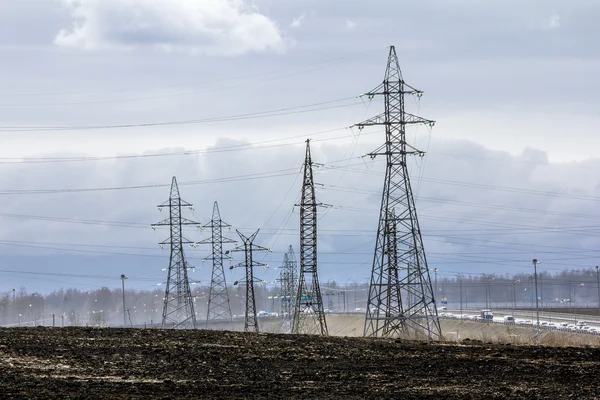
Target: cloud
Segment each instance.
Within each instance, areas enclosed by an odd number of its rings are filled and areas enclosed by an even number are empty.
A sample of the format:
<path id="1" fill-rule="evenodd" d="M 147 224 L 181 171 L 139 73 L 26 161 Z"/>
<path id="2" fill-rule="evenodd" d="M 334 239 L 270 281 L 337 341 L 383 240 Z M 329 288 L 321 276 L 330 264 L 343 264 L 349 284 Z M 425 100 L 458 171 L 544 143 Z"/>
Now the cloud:
<path id="1" fill-rule="evenodd" d="M 291 22 L 290 27 L 295 28 L 299 28 L 302 24 L 306 17 L 306 16 L 304 13 L 299 16 L 293 19 L 292 24 Z"/>
<path id="2" fill-rule="evenodd" d="M 430 267 L 436 267 L 445 273 L 452 271 L 494 273 L 500 264 L 508 273 L 528 271 L 530 257 L 543 255 L 548 271 L 593 264 L 600 241 L 593 220 L 598 219 L 595 201 L 584 200 L 589 196 L 599 196 L 597 175 L 580 172 L 599 169 L 599 160 L 566 164 L 550 163 L 543 152 L 530 148 L 515 156 L 486 148 L 468 141 L 443 140 L 433 137 L 426 159 L 410 159 L 411 178 Z M 274 250 L 262 260 L 274 267 L 279 265 L 288 246 L 299 247 L 299 217 L 297 204 L 302 182 L 300 171 L 304 156 L 304 145 L 298 144 L 288 146 L 197 155 L 94 161 L 78 163 L 20 164 L 4 166 L 0 186 L 7 189 L 35 189 L 113 187 L 149 184 L 169 184 L 173 175 L 177 176 L 182 197 L 195 205 L 195 212 L 185 209 L 185 216 L 205 224 L 210 220 L 213 202 L 218 200 L 223 219 L 246 235 L 261 227 L 256 243 Z M 154 207 L 168 198 L 169 187 L 56 194 L 2 195 L 4 224 L 0 228 L 0 243 L 15 241 L 47 249 L 2 245 L 3 256 L 19 261 L 24 270 L 52 271 L 76 274 L 96 266 L 105 274 L 163 278 L 169 251 L 156 245 L 169 235 L 165 229 L 154 231 L 148 225 L 166 217 Z M 360 161 L 357 156 L 373 150 L 383 138 L 382 134 L 368 141 L 364 135 L 354 150 L 354 160 L 339 162 L 351 157 L 353 144 L 333 142 L 313 145 L 313 160 L 326 166 L 315 169 L 315 180 L 321 184 L 317 194 L 318 200 L 333 207 L 319 211 L 319 273 L 323 281 L 335 278 L 340 281 L 351 275 L 363 278 L 370 274 L 383 180 L 384 160 Z M 186 254 L 197 268 L 192 277 L 202 281 L 210 281 L 210 264 L 200 261 L 211 250 L 207 245 L 196 249 L 186 247 Z M 30 289 L 55 288 L 57 284 L 21 278 L 4 284 L 24 284 Z M 143 254 L 151 257 L 101 254 L 57 251 L 57 247 L 89 251 Z M 192 226 L 184 231 L 190 240 L 201 240 L 210 236 L 207 230 L 200 232 Z M 74 223 L 75 219 L 125 222 L 130 224 L 105 225 Z M 260 277 L 268 281 L 276 279 L 278 270 L 260 271 Z M 243 142 L 221 139 L 215 147 L 238 145 Z M 428 149 L 427 135 L 422 135 L 417 143 L 418 148 Z M 148 283 L 131 280 L 130 284 L 142 289 Z M 240 271 L 230 271 L 227 279 L 238 279 Z M 243 179 L 218 181 L 224 177 L 248 177 Z M 233 230 L 225 232 L 227 237 L 237 238 Z M 217 181 L 200 185 L 197 181 Z M 265 177 L 258 174 L 272 172 Z"/>
<path id="3" fill-rule="evenodd" d="M 236 55 L 252 52 L 284 51 L 288 43 L 276 23 L 242 0 L 62 0 L 72 16 L 73 24 L 70 28 L 62 29 L 55 38 L 55 44 L 59 46 L 86 49 L 129 49 L 143 47 L 155 47 L 170 51 L 180 51 L 205 54 Z"/>
<path id="4" fill-rule="evenodd" d="M 549 18 L 549 20 L 548 25 L 550 29 L 556 29 L 560 27 L 560 16 L 558 15 L 554 15 Z"/>
<path id="5" fill-rule="evenodd" d="M 349 19 L 346 19 L 345 22 L 346 27 L 348 30 L 352 30 L 356 28 L 357 24 L 357 23 Z"/>

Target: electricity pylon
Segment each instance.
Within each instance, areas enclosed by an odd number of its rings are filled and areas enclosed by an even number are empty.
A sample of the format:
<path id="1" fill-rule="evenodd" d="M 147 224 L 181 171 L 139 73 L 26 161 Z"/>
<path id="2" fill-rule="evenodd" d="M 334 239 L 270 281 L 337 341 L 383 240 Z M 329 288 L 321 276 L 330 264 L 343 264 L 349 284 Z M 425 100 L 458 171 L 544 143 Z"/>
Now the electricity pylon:
<path id="1" fill-rule="evenodd" d="M 193 209 L 193 205 L 181 199 L 176 178 L 173 176 L 170 197 L 168 201 L 158 206 L 159 211 L 165 207 L 169 207 L 169 217 L 162 221 L 152 225 L 153 230 L 158 226 L 170 226 L 170 238 L 160 243 L 161 247 L 166 244 L 170 245 L 170 261 L 168 270 L 161 327 L 165 328 L 169 327 L 183 329 L 196 329 L 196 318 L 193 299 L 191 293 L 187 270 L 192 269 L 186 261 L 183 248 L 184 244 L 196 245 L 191 241 L 186 239 L 183 235 L 183 225 L 195 225 L 199 227 L 199 223 L 182 217 L 182 207 Z"/>
<path id="2" fill-rule="evenodd" d="M 224 258 L 223 253 L 223 244 L 228 243 L 235 243 L 235 241 L 222 236 L 222 229 L 232 227 L 221 219 L 218 203 L 215 200 L 214 204 L 212 218 L 211 222 L 203 226 L 203 228 L 210 228 L 212 233 L 210 238 L 200 242 L 199 244 L 211 244 L 212 248 L 212 252 L 210 257 L 205 260 L 212 260 L 213 265 L 210 291 L 209 295 L 207 316 L 206 323 L 207 328 L 209 320 L 232 320 L 232 316 L 223 263 Z"/>
<path id="3" fill-rule="evenodd" d="M 310 146 L 310 140 L 307 140 L 304 167 L 304 176 L 300 207 L 300 271 L 299 280 L 292 324 L 292 333 L 296 334 L 303 333 L 309 334 L 328 335 L 327 327 L 318 277 L 317 256 L 317 206 L 322 205 L 316 201 Z"/>
<path id="4" fill-rule="evenodd" d="M 280 284 L 281 314 L 281 333 L 291 333 L 295 294 L 297 278 L 297 263 L 292 246 L 290 244 L 288 252 L 284 256 L 283 264 L 280 268 L 280 275 L 278 280 Z"/>
<path id="5" fill-rule="evenodd" d="M 245 261 L 229 268 L 231 269 L 245 267 L 246 274 L 244 279 L 234 282 L 234 286 L 242 283 L 246 283 L 246 306 L 244 331 L 248 332 L 252 331 L 259 332 L 258 322 L 256 312 L 256 305 L 254 287 L 254 282 L 262 283 L 266 283 L 265 281 L 255 278 L 253 271 L 254 267 L 267 267 L 267 265 L 253 260 L 253 253 L 256 251 L 270 251 L 267 248 L 252 244 L 260 230 L 248 237 L 244 236 L 238 229 L 236 231 L 244 244 L 226 252 L 226 253 L 243 251 L 245 254 Z"/>
<path id="6" fill-rule="evenodd" d="M 385 109 L 384 113 L 356 125 L 361 129 L 366 126 L 380 125 L 385 127 L 386 135 L 385 144 L 369 154 L 372 158 L 379 156 L 386 156 L 386 170 L 374 257 L 368 297 L 364 331 L 364 336 L 375 337 L 380 336 L 393 337 L 407 334 L 432 339 L 440 339 L 441 333 L 433 291 L 407 167 L 407 155 L 424 155 L 406 142 L 406 124 L 426 124 L 433 126 L 434 122 L 406 112 L 404 94 L 421 96 L 422 92 L 405 83 L 402 76 L 394 46 L 391 46 L 389 54 L 384 82 L 366 95 L 370 98 L 383 95 L 385 102 Z M 407 301 L 402 301 L 402 295 Z"/>

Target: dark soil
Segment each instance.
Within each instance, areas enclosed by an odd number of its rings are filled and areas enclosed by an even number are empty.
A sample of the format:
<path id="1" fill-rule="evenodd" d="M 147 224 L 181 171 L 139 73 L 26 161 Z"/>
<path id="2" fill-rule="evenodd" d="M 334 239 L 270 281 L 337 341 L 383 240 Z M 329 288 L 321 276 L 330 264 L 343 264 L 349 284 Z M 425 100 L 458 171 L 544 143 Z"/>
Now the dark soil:
<path id="1" fill-rule="evenodd" d="M 76 328 L 0 328 L 0 398 L 58 398 L 62 399 L 133 398 L 222 399 L 243 398 L 326 399 L 507 399 L 595 399 L 600 398 L 600 348 L 522 347 L 473 343 L 460 345 L 434 344 L 353 338 L 299 336 L 211 331 L 178 331 Z"/>

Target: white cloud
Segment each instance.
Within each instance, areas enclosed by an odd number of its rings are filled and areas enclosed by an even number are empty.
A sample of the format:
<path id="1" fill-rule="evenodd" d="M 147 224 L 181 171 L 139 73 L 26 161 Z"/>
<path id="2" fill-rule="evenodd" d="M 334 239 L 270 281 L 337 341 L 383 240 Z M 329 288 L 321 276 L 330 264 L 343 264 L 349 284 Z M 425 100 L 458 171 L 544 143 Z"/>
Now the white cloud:
<path id="1" fill-rule="evenodd" d="M 346 19 L 345 22 L 346 27 L 348 30 L 352 30 L 356 28 L 357 24 L 357 23 L 349 19 Z"/>
<path id="2" fill-rule="evenodd" d="M 548 25 L 550 29 L 555 29 L 560 27 L 560 16 L 558 15 L 554 15 L 549 18 L 549 20 Z"/>
<path id="3" fill-rule="evenodd" d="M 287 42 L 276 23 L 243 0 L 62 0 L 72 15 L 73 21 L 72 27 L 59 31 L 54 43 L 60 46 L 88 49 L 128 49 L 140 47 L 155 47 L 171 51 L 182 51 L 207 54 L 236 55 L 251 52 L 280 51 L 285 50 Z"/>
<path id="4" fill-rule="evenodd" d="M 299 16 L 293 19 L 292 24 L 291 22 L 290 27 L 295 28 L 299 28 L 302 24 L 306 17 L 306 16 L 304 13 Z"/>

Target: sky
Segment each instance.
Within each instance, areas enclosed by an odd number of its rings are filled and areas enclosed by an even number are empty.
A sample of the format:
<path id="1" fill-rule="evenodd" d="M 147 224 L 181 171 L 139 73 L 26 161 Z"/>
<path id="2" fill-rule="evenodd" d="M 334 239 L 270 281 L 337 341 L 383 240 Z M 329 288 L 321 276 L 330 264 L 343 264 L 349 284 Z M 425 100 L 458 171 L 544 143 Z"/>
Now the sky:
<path id="1" fill-rule="evenodd" d="M 234 227 L 225 234 L 236 239 L 235 228 L 247 235 L 261 228 L 256 242 L 273 250 L 259 258 L 270 266 L 255 275 L 273 283 L 288 245 L 299 251 L 298 208 L 305 140 L 311 138 L 314 161 L 324 165 L 315 170 L 319 200 L 328 205 L 318 214 L 320 281 L 363 282 L 370 274 L 383 178 L 384 162 L 362 157 L 384 141 L 383 131 L 349 127 L 383 111 L 381 100 L 359 97 L 382 82 L 390 44 L 396 47 L 405 81 L 425 92 L 423 98 L 407 98 L 408 111 L 436 121 L 435 127 L 409 128 L 407 140 L 427 153 L 426 157 L 411 160 L 410 169 L 429 264 L 444 276 L 487 273 L 508 274 L 529 272 L 533 256 L 543 261 L 539 268 L 550 272 L 598 265 L 599 204 L 600 96 L 600 42 L 600 5 L 595 0 L 489 0 L 429 0 L 416 2 L 399 0 L 0 0 L 0 194 L 4 203 L 0 215 L 0 292 L 23 286 L 30 291 L 50 292 L 61 287 L 119 287 L 121 273 L 129 275 L 128 286 L 139 289 L 157 288 L 166 278 L 169 252 L 157 246 L 169 233 L 149 226 L 166 216 L 155 207 L 168 199 L 171 177 L 178 176 L 182 198 L 195 205 L 185 216 L 206 225 L 217 200 L 224 220 Z M 196 268 L 192 278 L 205 283 L 211 279 L 207 245 L 185 250 Z M 210 232 L 190 227 L 185 234 L 191 240 L 205 240 Z M 230 282 L 241 278 L 241 269 L 226 272 Z"/>

